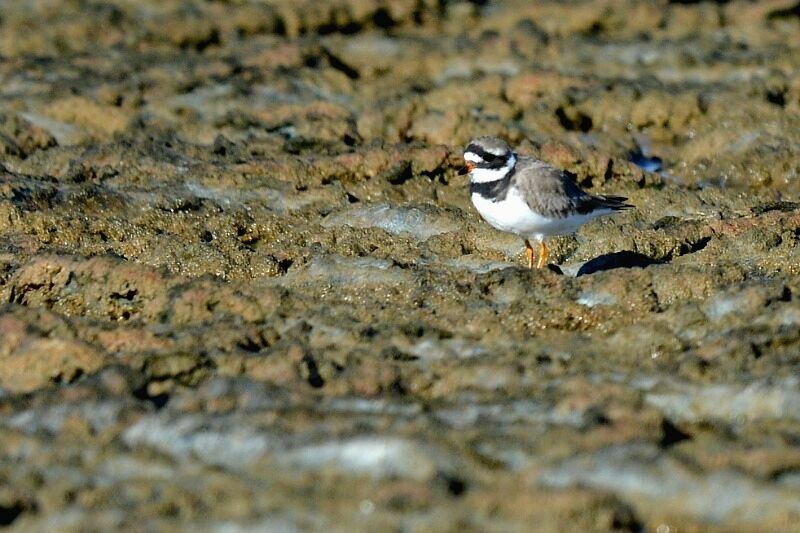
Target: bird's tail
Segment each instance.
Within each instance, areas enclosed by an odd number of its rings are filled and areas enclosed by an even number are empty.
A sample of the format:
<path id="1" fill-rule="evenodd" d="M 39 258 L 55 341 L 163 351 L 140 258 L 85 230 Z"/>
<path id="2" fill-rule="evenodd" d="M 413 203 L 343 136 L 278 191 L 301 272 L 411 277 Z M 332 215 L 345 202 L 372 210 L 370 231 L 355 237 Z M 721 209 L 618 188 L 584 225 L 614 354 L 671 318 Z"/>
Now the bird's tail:
<path id="1" fill-rule="evenodd" d="M 628 198 L 620 196 L 599 195 L 595 196 L 598 206 L 614 210 L 623 210 L 635 207 L 631 204 L 627 203 Z"/>

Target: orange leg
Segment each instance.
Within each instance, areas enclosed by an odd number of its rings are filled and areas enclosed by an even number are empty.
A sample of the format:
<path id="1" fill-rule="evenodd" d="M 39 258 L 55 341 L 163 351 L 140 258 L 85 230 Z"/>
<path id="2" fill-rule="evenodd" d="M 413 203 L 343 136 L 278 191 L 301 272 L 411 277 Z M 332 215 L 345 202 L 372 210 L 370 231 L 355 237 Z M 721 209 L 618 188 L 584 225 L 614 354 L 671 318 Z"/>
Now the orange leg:
<path id="1" fill-rule="evenodd" d="M 527 239 L 525 241 L 526 251 L 526 255 L 528 264 L 528 268 L 531 269 L 533 268 L 533 261 L 535 253 L 533 248 Z"/>
<path id="2" fill-rule="evenodd" d="M 539 269 L 543 268 L 546 264 L 547 259 L 549 255 L 549 251 L 543 241 L 539 241 L 539 251 L 537 264 L 536 268 Z"/>

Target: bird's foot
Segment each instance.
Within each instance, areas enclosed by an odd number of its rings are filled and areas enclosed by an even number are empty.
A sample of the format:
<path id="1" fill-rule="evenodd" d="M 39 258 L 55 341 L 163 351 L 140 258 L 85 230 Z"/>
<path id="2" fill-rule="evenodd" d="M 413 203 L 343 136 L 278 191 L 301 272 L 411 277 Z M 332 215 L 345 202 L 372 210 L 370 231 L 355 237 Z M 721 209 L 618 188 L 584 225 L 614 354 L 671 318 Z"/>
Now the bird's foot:
<path id="1" fill-rule="evenodd" d="M 534 250 L 529 241 L 525 238 L 526 253 L 528 268 L 531 269 L 533 268 L 534 258 L 535 255 Z"/>
<path id="2" fill-rule="evenodd" d="M 549 255 L 549 251 L 543 241 L 539 241 L 539 251 L 537 264 L 535 268 L 539 269 L 543 268 L 546 264 L 547 259 Z"/>

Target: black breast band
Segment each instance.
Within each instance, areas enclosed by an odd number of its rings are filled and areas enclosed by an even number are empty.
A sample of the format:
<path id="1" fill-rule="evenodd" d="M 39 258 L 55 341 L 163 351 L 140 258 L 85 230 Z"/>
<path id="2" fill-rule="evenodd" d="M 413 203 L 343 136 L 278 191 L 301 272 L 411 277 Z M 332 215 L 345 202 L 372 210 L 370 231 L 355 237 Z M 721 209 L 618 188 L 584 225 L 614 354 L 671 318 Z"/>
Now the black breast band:
<path id="1" fill-rule="evenodd" d="M 516 169 L 516 164 L 503 178 L 488 182 L 470 182 L 470 193 L 479 195 L 485 199 L 495 202 L 505 200 L 505 199 L 512 184 Z"/>

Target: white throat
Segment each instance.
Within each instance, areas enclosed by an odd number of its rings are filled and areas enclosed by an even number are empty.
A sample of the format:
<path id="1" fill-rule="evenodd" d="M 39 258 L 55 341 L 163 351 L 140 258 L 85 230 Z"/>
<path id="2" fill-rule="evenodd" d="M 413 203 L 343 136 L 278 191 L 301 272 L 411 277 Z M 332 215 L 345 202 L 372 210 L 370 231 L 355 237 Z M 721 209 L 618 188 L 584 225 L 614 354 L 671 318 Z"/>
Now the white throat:
<path id="1" fill-rule="evenodd" d="M 475 183 L 484 183 L 491 182 L 503 179 L 514 167 L 516 163 L 516 158 L 513 154 L 502 168 L 492 169 L 474 168 L 470 173 L 470 182 Z"/>

